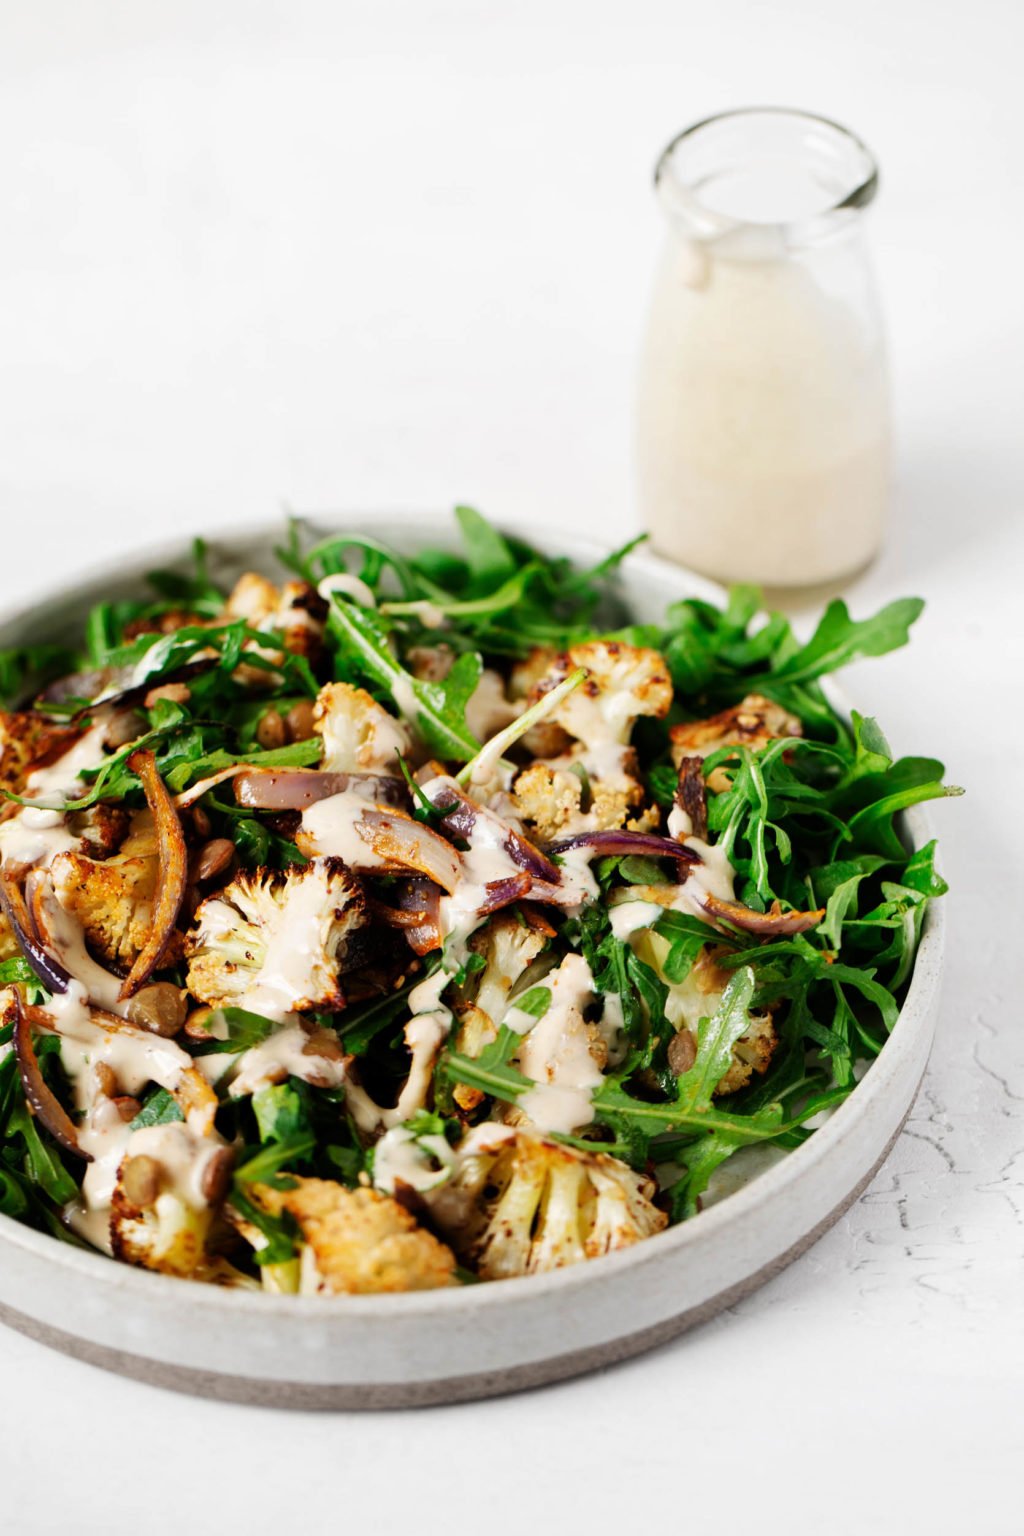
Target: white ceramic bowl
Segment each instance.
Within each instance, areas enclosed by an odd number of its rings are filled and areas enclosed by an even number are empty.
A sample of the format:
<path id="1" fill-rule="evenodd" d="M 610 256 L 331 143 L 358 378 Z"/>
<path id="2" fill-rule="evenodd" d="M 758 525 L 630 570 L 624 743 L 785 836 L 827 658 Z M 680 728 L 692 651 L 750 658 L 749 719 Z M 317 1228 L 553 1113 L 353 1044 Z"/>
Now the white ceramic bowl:
<path id="1" fill-rule="evenodd" d="M 744 1183 L 694 1219 L 629 1249 L 577 1267 L 532 1277 L 450 1291 L 367 1297 L 304 1298 L 222 1290 L 130 1268 L 0 1217 L 0 1318 L 36 1338 L 97 1365 L 205 1396 L 304 1408 L 410 1406 L 476 1398 L 552 1381 L 636 1354 L 712 1316 L 785 1267 L 835 1221 L 874 1175 L 900 1132 L 923 1075 L 934 1031 L 943 949 L 942 903 L 930 907 L 907 999 L 891 1037 L 857 1089 L 811 1139 L 757 1174 L 749 1159 Z M 40 609 L 11 616 L 0 627 L 0 646 L 29 643 L 76 630 L 88 606 L 102 598 L 134 595 L 146 570 L 188 559 L 181 541 L 92 576 Z M 667 603 L 685 596 L 721 597 L 714 586 L 655 557 L 632 555 L 621 570 L 620 590 L 638 618 L 659 619 Z M 370 532 L 404 550 L 454 542 L 450 519 L 392 517 L 339 519 L 321 530 Z M 264 529 L 216 540 L 212 561 L 228 575 L 245 566 L 275 573 L 272 550 L 282 530 Z M 589 563 L 607 552 L 589 541 L 523 529 L 543 550 Z M 916 810 L 905 821 L 915 845 L 927 840 L 927 819 Z"/>

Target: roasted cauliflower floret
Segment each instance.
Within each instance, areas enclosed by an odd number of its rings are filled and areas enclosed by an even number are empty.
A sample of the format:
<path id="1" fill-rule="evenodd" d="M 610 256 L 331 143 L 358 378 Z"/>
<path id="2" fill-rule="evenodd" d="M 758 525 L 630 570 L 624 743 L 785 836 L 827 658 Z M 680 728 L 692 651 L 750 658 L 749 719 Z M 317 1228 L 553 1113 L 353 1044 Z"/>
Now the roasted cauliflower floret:
<path id="1" fill-rule="evenodd" d="M 556 769 L 545 762 L 535 762 L 518 774 L 513 784 L 512 803 L 515 815 L 543 841 L 551 841 L 575 826 L 582 815 L 584 786 L 582 777 L 566 770 Z"/>
<path id="2" fill-rule="evenodd" d="M 454 1049 L 474 1059 L 493 1040 L 510 1005 L 510 995 L 527 970 L 546 948 L 549 939 L 542 930 L 532 927 L 513 912 L 500 912 L 469 940 L 470 951 L 484 959 L 484 968 L 470 974 L 454 1009 L 458 1024 Z M 453 1091 L 454 1101 L 467 1113 L 479 1105 L 485 1097 L 481 1091 L 464 1084 L 457 1084 Z"/>
<path id="3" fill-rule="evenodd" d="M 168 1274 L 193 1278 L 207 1263 L 207 1247 L 215 1206 L 223 1196 L 230 1170 L 230 1154 L 224 1144 L 214 1137 L 198 1135 L 185 1124 L 173 1124 L 134 1131 L 118 1172 L 111 1203 L 110 1234 L 114 1256 L 126 1262 Z"/>
<path id="4" fill-rule="evenodd" d="M 706 757 L 728 745 L 741 745 L 756 750 L 781 737 L 800 737 L 802 730 L 800 719 L 758 693 L 745 696 L 740 704 L 709 718 L 674 726 L 670 730 L 672 758 L 678 770 L 684 758 L 692 756 Z M 718 792 L 729 788 L 730 776 L 722 766 L 709 776 L 708 785 L 713 791 Z"/>
<path id="5" fill-rule="evenodd" d="M 548 943 L 548 936 L 542 928 L 532 926 L 512 911 L 501 911 L 472 936 L 469 942 L 470 951 L 484 960 L 484 967 L 470 975 L 464 995 L 491 1018 L 495 1026 L 499 1026 L 508 1008 L 510 995 L 529 967 L 543 953 Z"/>
<path id="6" fill-rule="evenodd" d="M 239 578 L 226 603 L 223 617 L 227 619 L 243 619 L 251 628 L 273 632 L 281 637 L 283 647 L 290 652 L 309 657 L 317 655 L 321 645 L 326 606 L 313 587 L 303 581 L 289 580 L 279 589 L 269 580 L 254 572 L 247 572 Z"/>
<path id="7" fill-rule="evenodd" d="M 361 887 L 340 859 L 327 857 L 281 873 L 260 869 L 242 874 L 199 905 L 184 947 L 189 961 L 188 988 L 200 1001 L 215 1006 L 237 1004 L 272 1015 L 310 1009 L 336 1009 L 345 1006 L 337 972 L 351 935 L 366 922 L 366 903 Z"/>
<path id="8" fill-rule="evenodd" d="M 628 744 L 634 721 L 641 716 L 665 717 L 672 703 L 673 691 L 666 662 L 659 652 L 608 639 L 581 643 L 558 655 L 530 692 L 530 703 L 536 702 L 578 668 L 585 668 L 589 676 L 563 700 L 549 719 L 589 749 Z"/>
<path id="9" fill-rule="evenodd" d="M 613 1157 L 562 1145 L 523 1129 L 484 1125 L 469 1133 L 462 1145 L 451 1181 L 425 1196 L 433 1218 L 463 1260 L 487 1280 L 509 1278 L 573 1264 L 631 1245 L 663 1229 L 668 1218 L 652 1204 L 655 1183 Z"/>
<path id="10" fill-rule="evenodd" d="M 96 859 L 79 852 L 58 853 L 52 864 L 53 885 L 61 905 L 81 923 L 90 949 L 107 967 L 128 971 L 148 940 L 160 863 L 151 819 L 148 814 L 134 818 L 134 824 L 119 853 L 107 859 Z M 181 957 L 181 936 L 175 933 L 161 959 L 161 965 L 175 964 Z"/>
<path id="11" fill-rule="evenodd" d="M 275 1188 L 265 1185 L 253 1186 L 253 1197 L 273 1216 L 287 1212 L 298 1225 L 302 1240 L 299 1290 L 306 1294 L 331 1293 L 371 1294 L 433 1289 L 453 1285 L 456 1262 L 451 1250 L 419 1225 L 404 1207 L 391 1197 L 369 1188 L 350 1189 L 331 1181 L 287 1175 L 292 1188 Z"/>
<path id="12" fill-rule="evenodd" d="M 674 1055 L 670 1045 L 670 1062 L 677 1071 L 692 1064 L 699 1022 L 715 1013 L 733 973 L 716 963 L 724 951 L 717 946 L 704 945 L 683 982 L 669 983 L 665 1007 L 666 1016 L 686 1045 Z M 749 1032 L 734 1043 L 731 1066 L 715 1088 L 715 1096 L 730 1094 L 747 1085 L 754 1074 L 763 1075 L 769 1065 L 778 1042 L 771 1009 L 752 1016 Z M 664 940 L 648 931 L 635 936 L 634 945 L 643 958 L 665 979 L 660 967 L 668 948 Z"/>
<path id="13" fill-rule="evenodd" d="M 254 629 L 276 612 L 280 601 L 280 593 L 274 583 L 255 572 L 246 572 L 240 576 L 225 603 L 224 616 L 229 619 L 243 619 Z"/>
<path id="14" fill-rule="evenodd" d="M 399 772 L 398 757 L 408 755 L 412 740 L 404 724 L 389 713 L 363 689 L 346 683 L 329 683 L 320 691 L 314 709 L 314 729 L 323 741 L 323 768 L 338 772 Z"/>
<path id="15" fill-rule="evenodd" d="M 751 1026 L 748 1033 L 734 1043 L 732 1062 L 727 1072 L 716 1087 L 716 1096 L 731 1094 L 746 1086 L 754 1074 L 761 1076 L 767 1071 L 778 1043 L 772 1013 L 766 1012 L 751 1017 Z"/>
<path id="16" fill-rule="evenodd" d="M 511 670 L 508 688 L 510 698 L 525 708 L 535 697 L 534 690 L 558 663 L 559 654 L 554 648 L 540 646 L 534 648 L 527 657 L 517 662 Z M 556 757 L 570 748 L 572 739 L 553 718 L 549 717 L 535 724 L 522 738 L 523 744 L 532 757 Z"/>
<path id="17" fill-rule="evenodd" d="M 82 733 L 74 727 L 58 726 L 31 712 L 0 712 L 0 788 L 16 794 L 24 794 L 26 781 L 30 772 L 55 761 L 71 748 Z M 17 814 L 19 808 L 15 802 L 4 801 L 0 807 L 0 818 Z"/>
<path id="18" fill-rule="evenodd" d="M 660 816 L 656 807 L 645 805 L 646 795 L 640 780 L 627 771 L 628 762 L 605 779 L 592 777 L 588 772 L 574 772 L 570 756 L 562 767 L 559 762 L 535 762 L 518 774 L 513 784 L 512 805 L 514 813 L 543 842 L 576 832 L 625 828 L 638 831 L 651 830 L 659 824 Z M 622 750 L 627 758 L 631 755 L 631 748 Z"/>

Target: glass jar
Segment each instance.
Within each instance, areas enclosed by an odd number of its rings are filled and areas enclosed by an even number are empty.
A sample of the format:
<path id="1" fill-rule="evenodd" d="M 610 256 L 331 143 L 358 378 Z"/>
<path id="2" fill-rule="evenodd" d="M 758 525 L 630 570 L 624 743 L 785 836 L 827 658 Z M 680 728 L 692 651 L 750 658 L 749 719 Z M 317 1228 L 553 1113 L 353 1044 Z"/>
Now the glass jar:
<path id="1" fill-rule="evenodd" d="M 656 282 L 642 357 L 638 409 L 638 466 L 642 516 L 656 550 L 709 576 L 779 586 L 807 585 L 849 575 L 865 565 L 879 548 L 888 505 L 890 472 L 889 398 L 883 326 L 862 233 L 862 216 L 877 189 L 878 169 L 862 142 L 833 122 L 794 110 L 754 109 L 722 114 L 691 127 L 671 143 L 657 164 L 656 191 L 669 222 L 667 243 Z"/>

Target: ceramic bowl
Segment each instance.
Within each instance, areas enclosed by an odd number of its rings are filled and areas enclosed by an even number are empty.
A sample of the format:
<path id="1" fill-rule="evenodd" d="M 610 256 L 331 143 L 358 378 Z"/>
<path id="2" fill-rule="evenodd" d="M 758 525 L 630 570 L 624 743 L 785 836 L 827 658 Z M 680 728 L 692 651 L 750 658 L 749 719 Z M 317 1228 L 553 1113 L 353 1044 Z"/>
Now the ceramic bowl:
<path id="1" fill-rule="evenodd" d="M 942 903 L 929 908 L 911 985 L 893 1034 L 855 1091 L 807 1143 L 767 1165 L 737 1153 L 712 1205 L 689 1222 L 601 1260 L 541 1275 L 462 1289 L 401 1295 L 305 1298 L 223 1290 L 130 1268 L 0 1217 L 0 1318 L 39 1340 L 98 1365 L 202 1396 L 302 1408 L 381 1408 L 467 1400 L 545 1383 L 635 1355 L 714 1315 L 774 1275 L 815 1241 L 857 1197 L 889 1153 L 914 1100 L 932 1043 L 943 952 Z M 188 561 L 181 541 L 100 572 L 31 611 L 11 615 L 0 626 L 0 646 L 74 635 L 88 607 L 100 599 L 136 594 L 146 570 Z M 618 581 L 621 594 L 638 619 L 659 619 L 667 603 L 688 596 L 720 598 L 720 589 L 655 557 L 636 553 L 625 562 Z M 321 530 L 369 532 L 403 550 L 454 541 L 450 519 L 384 516 L 333 520 Z M 215 570 L 230 576 L 245 566 L 273 574 L 279 527 L 219 538 L 211 551 Z M 543 550 L 589 564 L 607 551 L 585 539 L 523 529 Z M 928 840 L 927 818 L 915 810 L 905 818 L 908 835 L 916 845 Z"/>

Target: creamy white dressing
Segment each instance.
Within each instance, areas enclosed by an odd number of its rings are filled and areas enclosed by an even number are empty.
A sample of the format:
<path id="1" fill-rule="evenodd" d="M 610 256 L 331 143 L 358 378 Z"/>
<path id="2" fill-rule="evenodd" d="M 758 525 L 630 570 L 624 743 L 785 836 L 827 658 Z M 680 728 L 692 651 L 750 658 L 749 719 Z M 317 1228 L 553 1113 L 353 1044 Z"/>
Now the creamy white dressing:
<path id="1" fill-rule="evenodd" d="M 271 931 L 264 958 L 256 978 L 242 996 L 241 1006 L 281 1023 L 306 1001 L 314 968 L 324 949 L 324 932 L 331 918 L 325 906 L 325 885 L 311 873 L 291 886 L 279 920 Z"/>
<path id="2" fill-rule="evenodd" d="M 249 1096 L 262 1087 L 281 1082 L 289 1076 L 312 1082 L 318 1087 L 338 1088 L 345 1082 L 347 1059 L 321 1056 L 307 1050 L 311 1038 L 301 1024 L 296 1022 L 278 1029 L 266 1039 L 233 1059 L 239 1067 L 230 1084 L 230 1097 L 237 1098 Z"/>
<path id="3" fill-rule="evenodd" d="M 788 249 L 778 227 L 748 225 L 716 240 L 672 240 L 658 279 L 640 373 L 638 458 L 644 518 L 658 551 L 715 577 L 785 586 L 831 580 L 864 564 L 878 546 L 887 502 L 890 450 L 885 356 L 866 273 L 842 270 L 855 246 L 826 242 L 820 251 Z"/>
<path id="4" fill-rule="evenodd" d="M 44 888 L 39 895 L 39 904 L 45 927 L 49 947 L 64 967 L 77 982 L 81 983 L 92 1002 L 112 1013 L 126 1016 L 129 1003 L 120 999 L 122 980 L 101 966 L 88 952 L 81 923 L 63 907 L 52 888 Z"/>
<path id="5" fill-rule="evenodd" d="M 90 1155 L 79 1196 L 64 1212 L 73 1229 L 93 1244 L 109 1251 L 109 1207 L 123 1157 L 145 1151 L 162 1163 L 169 1159 L 175 1185 L 183 1183 L 183 1148 L 188 1145 L 190 1164 L 195 1163 L 195 1178 L 200 1181 L 207 1157 L 222 1143 L 179 1121 L 167 1126 L 133 1129 L 121 1117 L 118 1106 L 99 1090 L 96 1068 L 101 1064 L 112 1071 L 119 1093 L 137 1098 L 151 1081 L 173 1093 L 192 1060 L 176 1043 L 129 1026 L 109 1031 L 92 1020 L 83 983 L 72 980 L 66 993 L 55 995 L 48 1008 L 60 1038 L 61 1064 L 71 1084 L 75 1108 L 82 1115 L 76 1133 L 80 1149 Z M 181 1133 L 176 1136 L 154 1136 L 157 1131 Z"/>
<path id="6" fill-rule="evenodd" d="M 588 752 L 600 752 L 615 747 L 621 749 L 627 744 L 632 724 L 637 714 L 637 703 L 626 681 L 622 687 L 603 687 L 595 697 L 579 687 L 565 697 L 554 717 L 568 733 L 582 743 Z"/>
<path id="7" fill-rule="evenodd" d="M 359 1128 L 369 1134 L 383 1127 L 389 1129 L 400 1125 L 426 1106 L 436 1055 L 451 1029 L 452 1015 L 448 1009 L 440 1008 L 435 1011 L 418 1014 L 405 1024 L 404 1039 L 411 1053 L 410 1070 L 397 1102 L 391 1109 L 377 1105 L 361 1086 L 351 1082 L 346 1085 L 346 1104 Z"/>
<path id="8" fill-rule="evenodd" d="M 79 1145 L 92 1154 L 94 1160 L 88 1164 L 78 1198 L 63 1209 L 68 1226 L 95 1246 L 110 1252 L 110 1209 L 120 1169 L 126 1158 L 146 1155 L 160 1165 L 162 1187 L 155 1206 L 159 1215 L 161 1201 L 175 1200 L 195 1210 L 204 1210 L 209 1205 L 202 1188 L 208 1166 L 224 1144 L 220 1138 L 200 1135 L 182 1121 L 132 1130 L 129 1123 L 122 1121 L 113 1102 L 101 1098 L 93 1105 L 79 1131 Z"/>
<path id="9" fill-rule="evenodd" d="M 437 1052 L 451 1030 L 453 1019 L 452 1011 L 441 1003 L 441 996 L 453 973 L 442 966 L 410 992 L 409 1005 L 413 1015 L 404 1026 L 404 1040 L 411 1053 L 410 1070 L 396 1105 L 390 1109 L 378 1106 L 358 1083 L 346 1084 L 346 1104 L 359 1128 L 368 1134 L 382 1128 L 396 1128 L 426 1106 Z"/>
<path id="10" fill-rule="evenodd" d="M 457 1155 L 443 1135 L 428 1134 L 417 1138 L 407 1127 L 397 1126 L 386 1131 L 373 1149 L 373 1184 L 391 1195 L 401 1183 L 419 1192 L 431 1190 L 448 1180 L 457 1163 Z"/>
<path id="11" fill-rule="evenodd" d="M 117 1030 L 104 1030 L 102 1026 L 76 1014 L 72 1017 L 51 1005 L 49 1011 L 53 1014 L 61 1040 L 61 1058 L 64 1069 L 72 1083 L 87 1080 L 89 1072 L 101 1062 L 109 1066 L 117 1081 L 120 1092 L 137 1097 L 151 1080 L 171 1092 L 179 1087 L 184 1074 L 192 1065 L 192 1058 L 174 1042 L 127 1025 Z"/>
<path id="12" fill-rule="evenodd" d="M 682 806 L 675 804 L 669 814 L 667 824 L 668 835 L 678 840 L 685 840 L 691 836 L 693 831 L 692 819 Z"/>
<path id="13" fill-rule="evenodd" d="M 383 867 L 387 862 L 374 850 L 362 825 L 362 818 L 368 803 L 365 797 L 351 788 L 310 805 L 302 814 L 302 831 L 309 840 L 310 846 L 317 855 L 339 857 L 353 869 L 370 869 Z"/>
<path id="14" fill-rule="evenodd" d="M 453 973 L 442 967 L 421 982 L 410 992 L 408 1000 L 411 1013 L 416 1014 L 436 1011 L 440 1005 L 442 993 L 450 982 Z"/>
<path id="15" fill-rule="evenodd" d="M 691 836 L 686 838 L 686 845 L 700 856 L 702 864 L 691 866 L 689 877 L 683 885 L 674 905 L 676 910 L 684 911 L 691 907 L 698 915 L 706 915 L 701 900 L 702 893 L 709 893 L 724 901 L 735 901 L 735 872 L 724 849 L 718 845 L 712 845 L 699 838 Z"/>
<path id="16" fill-rule="evenodd" d="M 400 672 L 388 680 L 388 686 L 400 715 L 415 728 L 417 726 L 421 710 L 421 706 L 411 679 Z"/>
<path id="17" fill-rule="evenodd" d="M 579 904 L 588 899 L 596 899 L 600 893 L 599 883 L 590 866 L 598 851 L 591 846 L 584 845 L 574 848 L 570 848 L 559 854 L 559 866 L 562 882 Z"/>
<path id="18" fill-rule="evenodd" d="M 465 942 L 484 919 L 479 910 L 487 901 L 487 887 L 491 883 L 516 877 L 522 873 L 521 866 L 514 861 L 506 845 L 509 833 L 508 827 L 484 808 L 477 807 L 468 849 L 460 853 L 461 875 L 454 891 L 440 901 L 440 921 L 442 933 L 454 941 L 450 953 L 462 960 Z M 423 791 L 428 800 L 446 781 L 437 777 L 423 784 Z"/>
<path id="19" fill-rule="evenodd" d="M 609 913 L 610 926 L 614 937 L 621 942 L 626 942 L 635 932 L 652 926 L 663 916 L 666 909 L 659 904 L 640 899 L 634 899 L 625 901 L 610 908 Z"/>
<path id="20" fill-rule="evenodd" d="M 540 1129 L 568 1134 L 593 1121 L 592 1090 L 602 1082 L 602 1073 L 593 1057 L 582 1011 L 595 997 L 594 979 L 585 958 L 571 952 L 544 979 L 543 985 L 551 990 L 551 1001 L 544 1015 L 533 1020 L 515 1056 L 522 1070 L 537 1085 L 518 1097 L 517 1107 Z"/>
<path id="21" fill-rule="evenodd" d="M 635 781 L 626 771 L 626 761 L 631 749 L 615 739 L 587 745 L 580 751 L 565 758 L 554 760 L 550 766 L 571 768 L 575 764 L 581 764 L 592 779 L 613 788 L 631 786 Z"/>
<path id="22" fill-rule="evenodd" d="M 602 993 L 603 1011 L 598 1027 L 608 1053 L 608 1065 L 613 1068 L 619 1065 L 625 1058 L 628 1048 L 628 1043 L 625 1033 L 625 1022 L 621 996 L 617 993 Z"/>
<path id="23" fill-rule="evenodd" d="M 0 825 L 0 860 L 5 865 L 28 865 L 47 868 L 59 853 L 77 848 L 80 840 L 69 831 L 61 811 L 66 802 L 79 797 L 84 791 L 85 786 L 81 776 L 87 770 L 101 766 L 106 756 L 104 749 L 108 725 L 105 720 L 94 725 L 65 753 L 53 764 L 30 772 L 26 780 L 23 797 L 36 803 L 21 808 L 11 819 Z"/>

